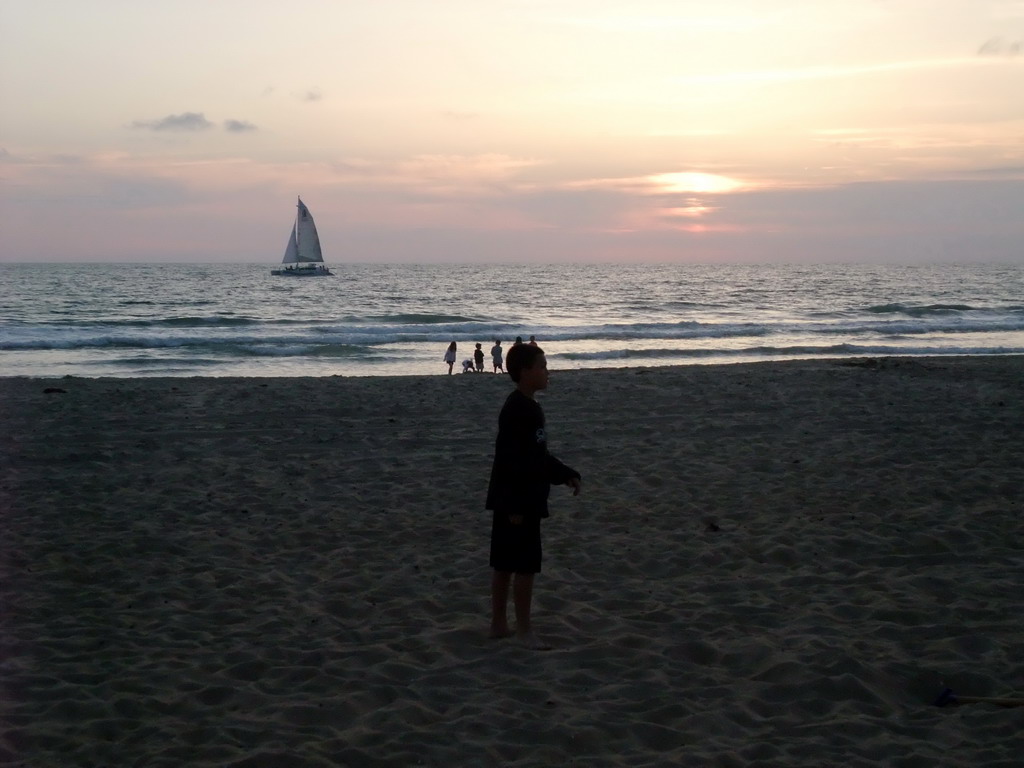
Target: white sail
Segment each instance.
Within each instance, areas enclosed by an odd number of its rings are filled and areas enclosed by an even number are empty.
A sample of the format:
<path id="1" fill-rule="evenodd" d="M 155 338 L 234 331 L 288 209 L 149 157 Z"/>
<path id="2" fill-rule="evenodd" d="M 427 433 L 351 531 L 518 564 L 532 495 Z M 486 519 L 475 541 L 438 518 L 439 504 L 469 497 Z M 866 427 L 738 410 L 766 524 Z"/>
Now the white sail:
<path id="1" fill-rule="evenodd" d="M 294 224 L 293 226 L 282 264 L 293 264 L 299 262 L 298 250 L 296 236 L 296 228 Z"/>
<path id="2" fill-rule="evenodd" d="M 314 221 L 306 206 L 305 207 L 300 198 L 298 202 L 297 237 L 298 253 L 300 262 L 323 262 L 320 242 Z"/>
<path id="3" fill-rule="evenodd" d="M 314 220 L 308 209 L 300 198 L 298 202 L 298 211 L 296 219 L 282 263 L 286 264 L 303 263 L 323 263 L 323 258 L 320 243 Z"/>
<path id="4" fill-rule="evenodd" d="M 290 276 L 330 276 L 334 275 L 324 263 L 320 242 L 315 223 L 307 207 L 299 197 L 297 205 L 297 213 L 282 262 L 283 268 L 271 270 L 271 275 Z"/>

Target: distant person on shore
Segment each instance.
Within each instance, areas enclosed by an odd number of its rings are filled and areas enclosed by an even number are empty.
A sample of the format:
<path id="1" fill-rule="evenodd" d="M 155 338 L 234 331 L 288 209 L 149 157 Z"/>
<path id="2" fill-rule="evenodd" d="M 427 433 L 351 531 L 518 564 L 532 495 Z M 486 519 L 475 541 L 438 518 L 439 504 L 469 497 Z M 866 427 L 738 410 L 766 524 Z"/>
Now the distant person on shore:
<path id="1" fill-rule="evenodd" d="M 491 348 L 490 353 L 492 357 L 493 372 L 496 373 L 500 370 L 504 373 L 503 356 L 503 352 L 500 340 L 495 340 L 494 346 Z"/>
<path id="2" fill-rule="evenodd" d="M 511 348 L 506 359 L 508 371 L 516 387 L 507 398 L 499 416 L 499 426 L 485 508 L 493 511 L 489 562 L 493 570 L 491 589 L 492 607 L 490 638 L 501 638 L 511 636 L 507 618 L 507 604 L 511 585 L 516 621 L 516 638 L 529 649 L 542 650 L 549 648 L 532 632 L 531 611 L 534 577 L 541 569 L 542 552 L 540 526 L 541 519 L 549 516 L 547 501 L 551 484 L 564 484 L 572 487 L 574 496 L 580 492 L 581 474 L 555 459 L 547 450 L 544 414 L 533 395 L 548 386 L 548 374 L 546 360 L 542 348 L 519 344 Z"/>
<path id="3" fill-rule="evenodd" d="M 468 358 L 462 361 L 462 373 L 464 374 L 474 372 L 473 361 Z"/>
<path id="4" fill-rule="evenodd" d="M 528 344 L 531 346 L 537 347 L 538 345 L 534 335 L 530 335 Z"/>
<path id="5" fill-rule="evenodd" d="M 484 368 L 484 358 L 485 358 L 481 343 L 476 343 L 474 354 L 475 368 L 477 372 L 483 372 Z"/>
<path id="6" fill-rule="evenodd" d="M 523 345 L 523 341 L 521 336 L 516 336 L 513 346 Z"/>
<path id="7" fill-rule="evenodd" d="M 457 350 L 457 342 L 452 341 L 445 353 L 443 360 L 448 366 L 448 374 L 451 375 L 454 364 L 456 362 Z"/>

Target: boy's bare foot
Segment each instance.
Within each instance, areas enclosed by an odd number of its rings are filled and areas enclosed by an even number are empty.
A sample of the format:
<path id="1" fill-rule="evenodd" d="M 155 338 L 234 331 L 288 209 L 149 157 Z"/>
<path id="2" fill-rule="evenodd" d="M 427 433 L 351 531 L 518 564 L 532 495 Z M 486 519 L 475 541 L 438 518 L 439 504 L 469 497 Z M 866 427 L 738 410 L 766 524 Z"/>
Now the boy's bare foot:
<path id="1" fill-rule="evenodd" d="M 550 650 L 553 646 L 543 641 L 531 632 L 525 633 L 517 633 L 516 637 L 519 643 L 531 650 Z"/>
<path id="2" fill-rule="evenodd" d="M 504 639 L 512 636 L 513 632 L 506 626 L 504 627 L 491 627 L 488 637 L 491 639 Z"/>

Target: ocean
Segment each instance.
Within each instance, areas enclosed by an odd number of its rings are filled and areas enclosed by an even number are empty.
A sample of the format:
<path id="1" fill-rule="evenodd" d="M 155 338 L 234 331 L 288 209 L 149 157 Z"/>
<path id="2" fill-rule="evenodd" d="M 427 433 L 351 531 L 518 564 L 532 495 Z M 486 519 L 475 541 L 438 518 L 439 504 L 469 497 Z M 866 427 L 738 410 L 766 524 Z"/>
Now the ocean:
<path id="1" fill-rule="evenodd" d="M 0 375 L 49 377 L 410 375 L 447 373 L 442 357 L 450 341 L 457 341 L 459 362 L 470 357 L 477 341 L 487 354 L 497 338 L 507 350 L 515 336 L 535 335 L 554 369 L 651 366 L 859 356 L 1024 354 L 1024 265 L 869 266 L 521 265 L 334 265 L 335 277 L 305 278 L 272 277 L 267 264 L 0 264 Z"/>

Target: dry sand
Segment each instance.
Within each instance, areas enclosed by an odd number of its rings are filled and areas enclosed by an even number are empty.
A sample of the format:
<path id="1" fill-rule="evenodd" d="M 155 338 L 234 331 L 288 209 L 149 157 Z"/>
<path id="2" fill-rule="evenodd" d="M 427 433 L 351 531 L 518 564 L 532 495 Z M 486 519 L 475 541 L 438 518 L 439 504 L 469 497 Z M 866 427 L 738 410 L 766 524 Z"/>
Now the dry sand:
<path id="1" fill-rule="evenodd" d="M 977 704 L 941 709 L 931 705 L 943 682 L 964 695 L 1024 695 L 1024 357 L 830 361 L 554 373 L 544 403 L 552 450 L 585 476 L 580 498 L 555 488 L 535 600 L 535 625 L 556 650 L 540 653 L 486 638 L 489 514 L 482 509 L 498 411 L 511 384 L 505 376 L 282 379 L 0 379 L 0 682 L 0 763 L 29 767 L 582 766 L 1019 766 L 1024 749 L 1024 710 Z"/>

